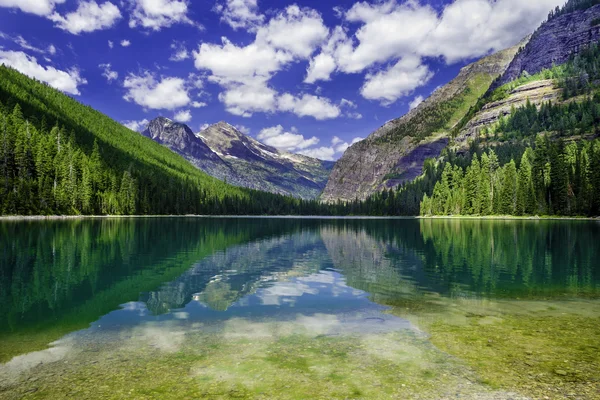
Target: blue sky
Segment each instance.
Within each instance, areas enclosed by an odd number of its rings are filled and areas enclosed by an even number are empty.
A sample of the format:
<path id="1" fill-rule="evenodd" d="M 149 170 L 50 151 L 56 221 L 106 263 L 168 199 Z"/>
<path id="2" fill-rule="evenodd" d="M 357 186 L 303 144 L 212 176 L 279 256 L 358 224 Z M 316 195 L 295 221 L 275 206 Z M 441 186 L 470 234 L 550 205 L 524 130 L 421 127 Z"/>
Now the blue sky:
<path id="1" fill-rule="evenodd" d="M 134 129 L 143 128 L 144 122 L 160 115 L 186 122 L 196 133 L 205 125 L 224 120 L 264 142 L 286 150 L 333 160 L 337 159 L 352 142 L 363 138 L 389 120 L 402 115 L 437 88 L 452 79 L 462 67 L 477 58 L 512 45 L 534 30 L 562 0 L 547 0 L 361 1 L 183 0 L 0 0 L 0 61 L 53 86 Z"/>

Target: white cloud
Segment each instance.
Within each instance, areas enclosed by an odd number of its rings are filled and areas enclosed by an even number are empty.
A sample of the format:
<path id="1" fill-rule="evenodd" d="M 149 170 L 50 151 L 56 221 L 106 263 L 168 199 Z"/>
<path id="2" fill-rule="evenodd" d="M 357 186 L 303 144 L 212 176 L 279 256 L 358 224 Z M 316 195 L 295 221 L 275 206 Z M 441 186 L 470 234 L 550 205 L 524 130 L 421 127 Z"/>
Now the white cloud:
<path id="1" fill-rule="evenodd" d="M 80 76 L 78 69 L 74 68 L 67 71 L 59 70 L 51 66 L 44 67 L 37 63 L 36 58 L 28 55 L 23 52 L 9 51 L 0 51 L 0 64 L 4 64 L 16 69 L 22 73 L 31 77 L 47 83 L 54 88 L 73 95 L 81 94 L 77 86 L 87 84 L 86 80 Z"/>
<path id="2" fill-rule="evenodd" d="M 56 52 L 56 48 L 51 44 L 45 49 L 40 48 L 33 45 L 28 42 L 23 36 L 19 35 L 13 37 L 0 31 L 0 38 L 13 42 L 23 49 L 34 52 L 42 54 L 47 54 L 54 55 Z"/>
<path id="3" fill-rule="evenodd" d="M 111 50 L 114 46 L 114 45 L 113 41 L 108 40 L 108 45 L 110 49 L 111 47 Z"/>
<path id="4" fill-rule="evenodd" d="M 281 125 L 271 127 L 262 129 L 257 136 L 259 140 L 268 145 L 287 151 L 293 152 L 315 158 L 332 161 L 339 157 L 350 145 L 348 143 L 336 136 L 332 138 L 330 146 L 313 147 L 320 143 L 317 137 L 306 138 L 293 127 L 289 131 L 285 131 Z M 363 139 L 362 138 L 356 138 L 350 143 L 353 144 Z"/>
<path id="5" fill-rule="evenodd" d="M 256 43 L 256 42 L 244 47 L 238 47 L 223 37 L 221 45 L 205 43 L 201 44 L 198 51 L 193 52 L 196 68 L 211 71 L 210 80 L 224 85 L 235 83 L 246 83 L 250 81 L 254 81 L 258 78 L 267 80 L 285 64 L 291 60 L 290 56 L 282 52 L 277 51 L 271 47 Z"/>
<path id="6" fill-rule="evenodd" d="M 130 17 L 129 25 L 131 28 L 140 27 L 157 31 L 171 26 L 177 23 L 182 23 L 194 25 L 194 22 L 187 16 L 188 10 L 188 0 L 129 0 L 133 7 Z"/>
<path id="7" fill-rule="evenodd" d="M 421 63 L 421 60 L 417 57 L 408 57 L 400 60 L 393 66 L 384 71 L 367 74 L 365 82 L 361 89 L 361 95 L 367 99 L 381 101 L 383 105 L 388 105 L 394 102 L 399 98 L 410 94 L 417 88 L 427 83 L 433 75 L 427 66 Z"/>
<path id="8" fill-rule="evenodd" d="M 41 16 L 46 16 L 52 13 L 56 4 L 62 4 L 67 0 L 0 0 L 0 7 L 13 8 L 17 8 L 24 12 L 29 13 L 35 14 Z"/>
<path id="9" fill-rule="evenodd" d="M 347 107 L 352 109 L 356 109 L 357 107 L 357 105 L 353 102 L 350 100 L 343 98 L 342 99 L 340 102 L 340 106 L 343 107 Z"/>
<path id="10" fill-rule="evenodd" d="M 146 128 L 146 127 L 149 123 L 150 122 L 146 119 L 135 121 L 137 120 L 123 121 L 122 124 L 123 125 L 130 129 L 134 131 L 139 132 Z"/>
<path id="11" fill-rule="evenodd" d="M 350 100 L 343 98 L 340 102 L 340 108 L 344 108 L 347 110 L 344 114 L 346 117 L 354 119 L 362 119 L 363 115 L 358 112 L 354 111 L 350 111 L 350 110 L 354 110 L 358 107 L 357 104 Z"/>
<path id="12" fill-rule="evenodd" d="M 175 41 L 177 42 L 175 42 L 171 44 L 171 49 L 175 51 L 174 52 L 169 59 L 169 60 L 177 62 L 186 60 L 186 59 L 190 58 L 190 54 L 186 48 L 184 43 L 182 43 Z"/>
<path id="13" fill-rule="evenodd" d="M 294 4 L 287 7 L 284 12 L 280 13 L 270 20 L 266 25 L 259 28 L 257 32 L 256 42 L 267 44 L 275 49 L 283 50 L 299 58 L 304 59 L 308 58 L 315 50 L 327 37 L 329 33 L 329 29 L 325 26 L 319 13 L 315 10 L 308 8 L 301 8 Z"/>
<path id="14" fill-rule="evenodd" d="M 56 12 L 47 17 L 54 22 L 56 27 L 71 33 L 77 35 L 83 32 L 90 32 L 110 28 L 121 18 L 121 14 L 119 8 L 110 2 L 106 2 L 100 5 L 93 0 L 88 1 L 82 1 L 78 4 L 78 8 L 74 11 L 62 16 Z"/>
<path id="15" fill-rule="evenodd" d="M 193 53 L 196 69 L 210 71 L 209 81 L 219 84 L 224 89 L 219 95 L 219 100 L 224 103 L 227 111 L 235 115 L 249 117 L 257 112 L 291 111 L 300 116 L 309 115 L 319 119 L 334 118 L 340 114 L 339 109 L 328 100 L 317 96 L 303 95 L 297 98 L 289 94 L 279 95 L 269 84 L 270 79 L 292 62 L 309 58 L 314 51 L 327 37 L 329 31 L 317 11 L 293 5 L 278 13 L 265 24 L 257 27 L 255 40 L 246 46 L 237 46 L 223 36 L 221 44 L 202 43 Z M 224 14 L 233 7 L 247 7 L 255 3 L 245 1 L 231 1 L 224 5 L 218 5 L 215 10 Z"/>
<path id="16" fill-rule="evenodd" d="M 319 140 L 317 137 L 313 137 L 306 139 L 303 135 L 284 131 L 284 128 L 280 125 L 262 129 L 257 136 L 257 138 L 266 144 L 285 151 L 299 151 L 318 144 Z"/>
<path id="17" fill-rule="evenodd" d="M 493 2 L 486 0 L 457 0 L 445 8 L 435 29 L 428 38 L 422 49 L 424 55 L 443 56 L 449 64 L 463 59 L 481 56 L 491 51 L 497 51 L 515 44 L 521 39 L 536 28 L 547 17 L 548 11 L 558 5 L 562 6 L 564 0 L 541 0 L 531 1 L 509 0 L 498 0 Z"/>
<path id="18" fill-rule="evenodd" d="M 99 68 L 103 69 L 102 77 L 103 75 L 107 80 L 110 83 L 118 78 L 118 72 L 111 70 L 111 65 L 110 63 L 107 63 L 103 64 L 99 64 Z"/>
<path id="19" fill-rule="evenodd" d="M 324 53 L 320 53 L 310 61 L 309 65 L 307 68 L 307 74 L 304 83 L 314 83 L 320 80 L 327 81 L 331 79 L 330 77 L 332 73 L 336 70 L 336 62 L 334 58 L 331 54 Z"/>
<path id="20" fill-rule="evenodd" d="M 421 95 L 417 96 L 409 103 L 409 110 L 412 110 L 419 106 L 424 100 L 424 97 Z"/>
<path id="21" fill-rule="evenodd" d="M 17 45 L 18 44 L 23 49 L 39 53 L 46 53 L 46 50 L 41 49 L 30 44 L 20 35 L 17 36 L 17 37 L 13 39 Z"/>
<path id="22" fill-rule="evenodd" d="M 257 0 L 226 0 L 224 4 L 217 4 L 215 7 L 215 11 L 221 15 L 221 21 L 225 22 L 235 30 L 242 28 L 249 30 L 255 30 L 258 26 L 262 24 L 265 17 L 258 12 Z"/>
<path id="23" fill-rule="evenodd" d="M 202 131 L 206 129 L 211 126 L 211 124 L 205 123 L 201 125 L 199 129 L 201 130 L 199 131 Z"/>
<path id="24" fill-rule="evenodd" d="M 186 123 L 192 120 L 191 110 L 179 110 L 174 116 L 174 120 L 179 122 L 182 123 Z"/>
<path id="25" fill-rule="evenodd" d="M 436 11 L 428 5 L 421 6 L 416 2 L 407 2 L 400 5 L 393 0 L 380 3 L 371 4 L 364 2 L 356 3 L 345 15 L 347 22 L 363 23 L 354 36 L 359 43 L 353 47 L 353 40 L 345 41 L 336 48 L 338 66 L 343 72 L 352 73 L 360 72 L 377 63 L 383 63 L 395 58 L 416 53 L 427 35 L 434 30 L 438 22 Z"/>
<path id="26" fill-rule="evenodd" d="M 331 147 L 327 147 L 323 146 L 323 147 L 314 148 L 300 151 L 298 153 L 309 157 L 316 158 L 322 160 L 333 161 L 335 158 L 335 150 Z"/>
<path id="27" fill-rule="evenodd" d="M 191 107 L 196 108 L 201 108 L 207 106 L 207 103 L 203 102 L 194 101 L 191 103 Z"/>
<path id="28" fill-rule="evenodd" d="M 281 111 L 289 111 L 301 117 L 306 116 L 311 116 L 318 120 L 332 119 L 340 116 L 341 112 L 340 108 L 336 105 L 331 103 L 328 98 L 308 94 L 304 94 L 300 97 L 296 97 L 288 93 L 285 93 L 278 98 L 278 109 Z"/>
<path id="29" fill-rule="evenodd" d="M 227 111 L 232 114 L 245 117 L 251 117 L 254 112 L 272 112 L 276 110 L 276 92 L 261 81 L 258 81 L 247 84 L 235 85 L 230 85 L 227 90 L 219 94 L 219 100 L 224 104 Z"/>
<path id="30" fill-rule="evenodd" d="M 182 78 L 168 77 L 163 77 L 158 82 L 152 74 L 147 72 L 139 76 L 131 73 L 125 80 L 123 85 L 127 90 L 124 100 L 131 101 L 145 108 L 152 109 L 167 109 L 171 110 L 182 107 L 187 106 L 191 101 L 185 86 L 185 82 Z"/>
<path id="31" fill-rule="evenodd" d="M 345 152 L 349 146 L 363 139 L 361 138 L 356 138 L 352 140 L 351 144 L 348 143 L 336 136 L 334 136 L 331 141 L 331 146 L 324 146 L 315 148 L 305 149 L 297 152 L 300 154 L 324 160 L 332 161 L 338 158 Z"/>
<path id="32" fill-rule="evenodd" d="M 123 40 L 121 40 L 120 45 L 123 47 L 128 47 L 132 44 L 131 43 L 129 40 L 125 39 Z"/>

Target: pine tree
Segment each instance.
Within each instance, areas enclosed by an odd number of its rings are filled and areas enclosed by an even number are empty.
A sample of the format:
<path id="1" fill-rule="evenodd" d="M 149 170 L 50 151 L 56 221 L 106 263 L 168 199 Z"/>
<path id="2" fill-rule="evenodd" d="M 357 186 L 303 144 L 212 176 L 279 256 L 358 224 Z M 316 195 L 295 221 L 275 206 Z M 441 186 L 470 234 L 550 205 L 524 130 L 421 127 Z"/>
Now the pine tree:
<path id="1" fill-rule="evenodd" d="M 513 159 L 504 167 L 504 178 L 502 187 L 500 208 L 501 206 L 501 213 L 505 215 L 514 215 L 515 213 L 517 185 L 517 176 L 516 165 Z"/>
<path id="2" fill-rule="evenodd" d="M 492 204 L 492 195 L 491 172 L 490 160 L 487 153 L 483 153 L 481 158 L 480 181 L 480 211 L 481 215 L 491 215 L 493 211 Z"/>
<path id="3" fill-rule="evenodd" d="M 535 206 L 534 193 L 532 179 L 532 168 L 530 162 L 530 155 L 526 151 L 522 157 L 519 169 L 517 183 L 517 190 L 516 207 L 515 211 L 516 215 L 531 215 L 534 211 Z"/>

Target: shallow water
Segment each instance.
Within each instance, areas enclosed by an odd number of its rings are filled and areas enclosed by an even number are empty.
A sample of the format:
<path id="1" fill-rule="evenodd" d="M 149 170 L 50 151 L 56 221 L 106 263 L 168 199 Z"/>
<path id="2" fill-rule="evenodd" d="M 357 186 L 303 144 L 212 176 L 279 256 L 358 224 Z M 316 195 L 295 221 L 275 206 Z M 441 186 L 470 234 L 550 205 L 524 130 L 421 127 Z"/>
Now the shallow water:
<path id="1" fill-rule="evenodd" d="M 597 324 L 600 319 L 600 223 L 592 221 L 412 220 L 406 219 L 151 218 L 54 221 L 0 221 L 0 398 L 256 398 L 523 398 L 547 395 L 552 398 L 600 398 Z M 553 341 L 557 329 L 566 342 Z M 509 353 L 521 346 L 519 354 Z"/>

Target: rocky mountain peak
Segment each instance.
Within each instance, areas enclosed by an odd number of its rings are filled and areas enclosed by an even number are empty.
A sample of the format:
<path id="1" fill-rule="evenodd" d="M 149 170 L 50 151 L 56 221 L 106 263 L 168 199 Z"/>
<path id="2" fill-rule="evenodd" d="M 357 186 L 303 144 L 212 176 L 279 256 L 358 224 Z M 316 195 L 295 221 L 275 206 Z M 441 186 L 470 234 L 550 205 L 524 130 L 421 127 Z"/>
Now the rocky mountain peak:
<path id="1" fill-rule="evenodd" d="M 219 179 L 235 185 L 305 198 L 316 198 L 324 187 L 333 163 L 294 154 L 287 153 L 266 145 L 251 137 L 246 135 L 230 124 L 224 121 L 211 125 L 195 134 L 191 130 L 187 125 L 173 121 L 164 117 L 157 117 L 150 122 L 142 134 L 166 146 L 179 153 L 199 168 Z"/>
<path id="2" fill-rule="evenodd" d="M 196 158 L 212 160 L 218 162 L 218 158 L 204 142 L 196 137 L 191 129 L 187 125 L 177 122 L 165 117 L 159 116 L 151 121 L 141 135 L 146 136 L 162 144 L 183 155 L 188 154 Z"/>

